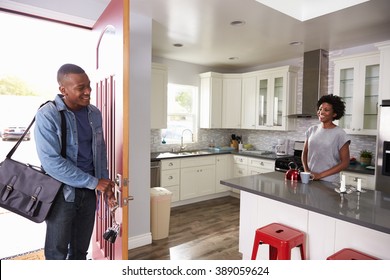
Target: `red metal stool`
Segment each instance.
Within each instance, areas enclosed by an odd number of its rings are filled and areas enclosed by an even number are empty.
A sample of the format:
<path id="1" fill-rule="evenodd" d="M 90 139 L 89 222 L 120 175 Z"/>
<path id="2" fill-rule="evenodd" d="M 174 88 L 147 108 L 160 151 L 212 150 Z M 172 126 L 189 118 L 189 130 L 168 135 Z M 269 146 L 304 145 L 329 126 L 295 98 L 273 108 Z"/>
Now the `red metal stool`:
<path id="1" fill-rule="evenodd" d="M 337 252 L 327 258 L 327 260 L 379 260 L 378 258 L 374 257 L 359 251 L 352 249 L 348 248 L 344 248 Z"/>
<path id="2" fill-rule="evenodd" d="M 295 247 L 300 247 L 301 260 L 305 260 L 305 233 L 296 229 L 277 223 L 273 223 L 266 226 L 257 229 L 255 235 L 251 259 L 256 260 L 259 245 L 264 244 L 269 244 L 269 260 L 275 260 L 277 259 L 282 260 L 291 260 L 291 250 Z"/>

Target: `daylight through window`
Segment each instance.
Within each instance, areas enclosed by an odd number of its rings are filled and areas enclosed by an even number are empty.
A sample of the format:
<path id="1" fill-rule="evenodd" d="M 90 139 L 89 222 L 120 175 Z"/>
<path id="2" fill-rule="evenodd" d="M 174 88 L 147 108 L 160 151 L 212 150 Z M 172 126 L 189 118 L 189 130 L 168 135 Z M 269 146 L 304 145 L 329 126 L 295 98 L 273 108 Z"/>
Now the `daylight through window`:
<path id="1" fill-rule="evenodd" d="M 183 142 L 186 143 L 196 142 L 198 113 L 198 88 L 194 86 L 172 84 L 168 84 L 168 97 L 167 95 L 168 104 L 167 129 L 162 130 L 162 137 L 167 144 L 180 143 L 183 131 L 189 129 L 194 136 L 192 140 L 191 133 L 184 132 L 183 137 Z"/>

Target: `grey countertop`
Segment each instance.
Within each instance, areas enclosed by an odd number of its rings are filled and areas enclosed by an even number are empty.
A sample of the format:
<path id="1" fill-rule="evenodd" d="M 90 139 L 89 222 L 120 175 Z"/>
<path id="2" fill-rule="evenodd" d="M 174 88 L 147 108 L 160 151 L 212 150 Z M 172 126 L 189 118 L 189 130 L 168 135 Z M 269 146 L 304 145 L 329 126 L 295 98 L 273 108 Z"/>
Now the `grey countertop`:
<path id="1" fill-rule="evenodd" d="M 367 169 L 367 166 L 363 166 L 359 163 L 355 163 L 357 164 L 350 164 L 346 170 L 345 171 L 353 172 L 358 173 L 366 174 L 370 175 L 374 175 L 375 173 L 375 167 L 371 166 L 370 165 Z"/>
<path id="2" fill-rule="evenodd" d="M 172 152 L 151 152 L 151 161 L 156 161 L 165 159 L 180 158 L 188 157 L 203 156 L 214 155 L 227 154 L 231 154 L 258 158 L 274 160 L 278 158 L 289 157 L 292 155 L 278 156 L 276 153 L 269 151 L 262 150 L 246 151 L 239 152 L 235 150 L 227 149 L 203 149 L 199 150 L 192 151 Z"/>
<path id="3" fill-rule="evenodd" d="M 230 187 L 251 193 L 315 212 L 331 217 L 376 230 L 385 233 L 390 234 L 390 194 L 377 191 L 368 190 L 360 193 L 354 191 L 348 194 L 340 194 L 334 190 L 340 186 L 323 181 L 312 181 L 308 184 L 304 184 L 297 182 L 285 181 L 283 172 L 273 172 L 261 174 L 222 180 L 221 183 Z"/>

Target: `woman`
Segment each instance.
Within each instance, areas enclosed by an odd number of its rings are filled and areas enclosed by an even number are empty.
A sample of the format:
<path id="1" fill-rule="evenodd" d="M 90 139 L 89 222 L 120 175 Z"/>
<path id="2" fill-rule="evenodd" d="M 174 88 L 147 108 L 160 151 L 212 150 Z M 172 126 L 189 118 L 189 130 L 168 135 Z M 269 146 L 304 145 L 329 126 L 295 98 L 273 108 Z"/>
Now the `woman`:
<path id="1" fill-rule="evenodd" d="M 314 180 L 321 180 L 340 183 L 340 172 L 349 166 L 350 154 L 349 150 L 350 140 L 344 130 L 333 123 L 334 120 L 337 120 L 344 116 L 345 110 L 345 104 L 339 96 L 331 94 L 320 97 L 317 103 L 317 115 L 321 123 L 311 127 L 305 133 L 306 138 L 302 155 L 302 163 L 306 172 L 311 172 L 314 176 Z"/>

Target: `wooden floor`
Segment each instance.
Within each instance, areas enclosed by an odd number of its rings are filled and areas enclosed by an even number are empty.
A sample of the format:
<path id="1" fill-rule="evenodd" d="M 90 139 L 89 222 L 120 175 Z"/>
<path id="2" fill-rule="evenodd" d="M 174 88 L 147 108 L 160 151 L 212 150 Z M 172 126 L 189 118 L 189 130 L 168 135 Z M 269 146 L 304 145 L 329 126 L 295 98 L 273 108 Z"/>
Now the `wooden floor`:
<path id="1" fill-rule="evenodd" d="M 142 247 L 129 250 L 129 260 L 241 260 L 242 256 L 238 251 L 239 207 L 239 199 L 232 197 L 225 197 L 173 208 L 172 207 L 170 221 L 170 230 L 168 238 L 153 241 L 153 243 Z"/>

